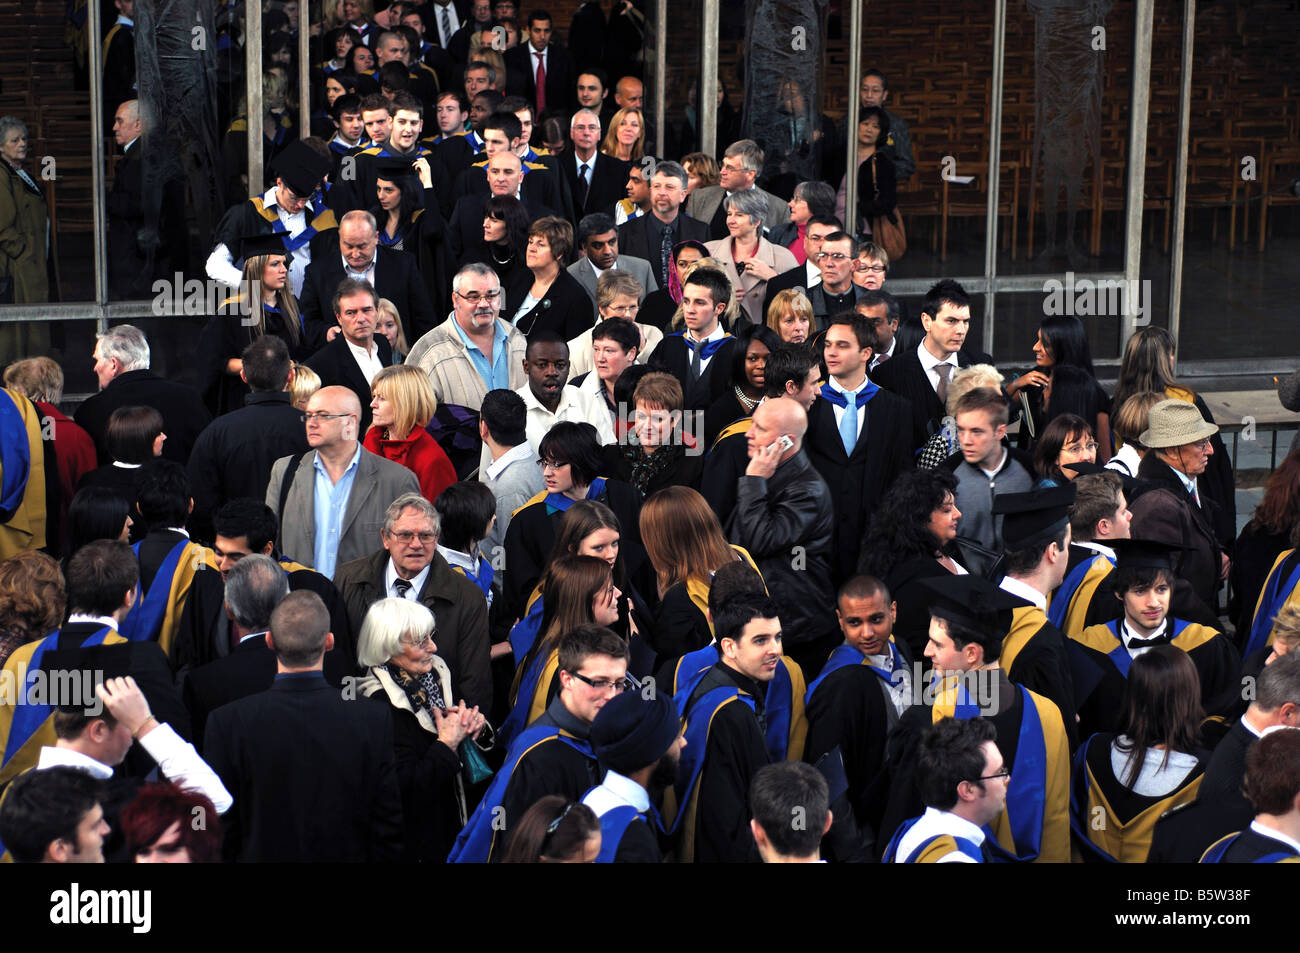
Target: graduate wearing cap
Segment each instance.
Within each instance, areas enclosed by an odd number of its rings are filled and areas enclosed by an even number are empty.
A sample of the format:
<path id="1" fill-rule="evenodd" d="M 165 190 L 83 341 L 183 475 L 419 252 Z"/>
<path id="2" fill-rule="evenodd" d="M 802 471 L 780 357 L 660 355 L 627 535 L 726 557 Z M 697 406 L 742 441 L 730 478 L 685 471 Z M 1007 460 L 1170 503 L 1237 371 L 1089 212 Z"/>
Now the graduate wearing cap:
<path id="1" fill-rule="evenodd" d="M 447 192 L 451 186 L 441 165 L 433 159 L 433 153 L 418 142 L 423 128 L 423 107 L 418 99 L 408 92 L 399 92 L 391 101 L 388 107 L 392 120 L 392 130 L 387 141 L 360 150 L 356 155 L 352 176 L 339 185 L 347 192 L 339 200 L 339 207 L 350 210 L 371 208 L 376 202 L 376 184 L 380 163 L 387 159 L 405 160 L 411 163 L 420 158 L 426 158 L 434 186 L 441 192 Z"/>
<path id="2" fill-rule="evenodd" d="M 448 255 L 444 244 L 446 225 L 439 209 L 429 157 L 422 157 L 413 161 L 404 157 L 391 156 L 378 159 L 374 164 L 376 176 L 375 190 L 369 210 L 379 224 L 378 241 L 382 247 L 410 254 L 417 270 L 424 279 L 435 314 L 444 313 L 450 305 L 445 289 L 449 287 L 450 277 Z"/>
<path id="3" fill-rule="evenodd" d="M 662 692 L 646 698 L 641 692 L 624 692 L 605 704 L 591 725 L 590 742 L 605 775 L 600 785 L 585 794 L 582 801 L 601 819 L 602 845 L 597 863 L 659 863 L 663 859 L 658 835 L 663 832 L 657 806 L 664 792 L 675 781 L 681 752 L 686 743 L 671 698 Z"/>
<path id="4" fill-rule="evenodd" d="M 1130 539 L 1111 542 L 1117 553 L 1116 567 L 1109 580 L 1110 590 L 1122 607 L 1121 618 L 1085 629 L 1078 639 L 1084 645 L 1107 655 L 1126 678 L 1133 659 L 1155 645 L 1170 644 L 1188 653 L 1200 676 L 1202 705 L 1207 715 L 1222 717 L 1238 709 L 1241 690 L 1239 678 L 1241 662 L 1236 649 L 1224 634 L 1211 626 L 1178 618 L 1169 612 L 1175 577 L 1174 565 L 1182 546 L 1149 540 Z"/>
<path id="5" fill-rule="evenodd" d="M 1011 682 L 998 662 L 1005 634 L 1011 627 L 1013 610 L 1026 606 L 1026 601 L 979 577 L 968 575 L 945 579 L 922 580 L 931 597 L 931 627 L 924 655 L 933 665 L 931 680 L 916 703 L 906 710 L 888 741 L 887 757 L 891 772 L 888 800 L 877 843 L 884 845 L 906 821 L 923 813 L 925 806 L 915 779 L 917 747 L 924 728 L 946 717 L 987 719 L 994 724 L 997 747 L 1011 771 L 1005 809 L 990 826 L 990 847 L 996 859 L 1046 863 L 1070 861 L 1069 796 L 1070 751 L 1060 711 L 1051 700 Z"/>
<path id="6" fill-rule="evenodd" d="M 313 353 L 307 343 L 297 301 L 288 286 L 293 255 L 286 253 L 281 238 L 271 232 L 242 236 L 239 243 L 240 256 L 244 262 L 242 279 L 238 291 L 222 303 L 217 313 L 210 318 L 200 337 L 197 352 L 200 364 L 198 387 L 214 417 L 242 408 L 251 390 L 242 376 L 242 352 L 260 336 L 269 335 L 281 338 L 294 361 L 304 361 Z"/>
<path id="7" fill-rule="evenodd" d="M 1076 492 L 1072 484 L 1020 493 L 998 495 L 993 502 L 993 514 L 1003 516 L 1002 534 L 1006 549 L 1000 588 L 1029 603 L 1013 611 L 1012 624 L 1004 639 L 999 660 L 1009 679 L 1053 700 L 1060 710 L 1072 752 L 1078 745 L 1077 712 L 1068 643 L 1062 632 L 1046 616 L 1048 594 L 1059 585 L 1066 569 L 1070 536 L 1069 509 Z"/>
<path id="8" fill-rule="evenodd" d="M 812 765 L 837 748 L 843 763 L 848 799 L 859 829 L 878 830 L 887 795 L 885 763 L 886 738 L 914 700 L 912 654 L 906 643 L 896 643 L 892 632 L 898 608 L 884 584 L 870 576 L 855 576 L 841 587 L 837 601 L 837 618 L 845 641 L 833 651 L 804 697 L 809 727 L 804 757 Z"/>
<path id="9" fill-rule="evenodd" d="M 311 258 L 310 242 L 316 235 L 337 227 L 334 213 L 316 196 L 330 167 L 330 160 L 318 154 L 301 140 L 292 144 L 274 160 L 275 185 L 260 196 L 254 196 L 228 210 L 214 230 L 214 247 L 206 262 L 206 272 L 209 277 L 237 290 L 243 277 L 240 241 L 244 236 L 270 234 L 278 235 L 286 252 L 294 255 L 290 267 L 290 288 L 295 298 L 301 297 L 305 273 Z"/>

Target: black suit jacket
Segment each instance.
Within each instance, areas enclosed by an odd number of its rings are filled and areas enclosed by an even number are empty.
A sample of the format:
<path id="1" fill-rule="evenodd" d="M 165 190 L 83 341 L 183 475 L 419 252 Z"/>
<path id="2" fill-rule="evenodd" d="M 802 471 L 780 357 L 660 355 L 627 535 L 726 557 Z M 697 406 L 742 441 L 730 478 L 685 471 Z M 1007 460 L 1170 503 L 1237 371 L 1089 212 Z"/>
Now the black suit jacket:
<path id="1" fill-rule="evenodd" d="M 226 860 L 248 862 L 393 862 L 400 856 L 402 815 L 395 771 L 391 714 L 381 706 L 346 699 L 317 673 L 310 676 L 277 677 L 271 689 L 218 708 L 208 718 L 205 740 L 206 758 L 234 796 L 234 806 L 223 819 Z"/>
<path id="2" fill-rule="evenodd" d="M 371 389 L 351 352 L 343 335 L 339 334 L 308 360 L 307 365 L 319 375 L 323 386 L 342 385 L 353 390 L 361 404 L 362 410 L 359 433 L 359 439 L 363 438 L 371 423 Z M 374 334 L 374 340 L 378 347 L 378 355 L 381 365 L 385 367 L 392 365 L 391 347 L 383 334 Z"/>
<path id="3" fill-rule="evenodd" d="M 576 69 L 572 55 L 567 49 L 551 41 L 546 50 L 546 111 L 567 112 L 574 103 L 576 94 Z M 504 52 L 506 71 L 507 95 L 522 95 L 531 103 L 536 103 L 536 60 L 530 55 L 528 39 L 521 37 L 522 43 Z"/>
<path id="4" fill-rule="evenodd" d="M 713 355 L 699 381 L 692 381 L 690 374 L 691 352 L 685 344 L 682 333 L 675 333 L 665 337 L 655 350 L 649 362 L 654 369 L 671 374 L 682 384 L 684 395 L 684 408 L 690 410 L 706 410 L 732 383 L 731 373 L 735 348 L 740 345 L 735 337 L 729 338 Z"/>
<path id="5" fill-rule="evenodd" d="M 401 317 L 406 340 L 412 344 L 437 323 L 427 288 L 418 271 L 412 255 L 379 246 L 376 251 L 375 288 L 378 296 L 393 302 Z M 313 242 L 311 262 L 306 269 L 300 308 L 308 345 L 317 348 L 324 346 L 327 329 L 335 324 L 332 301 L 335 291 L 346 276 L 338 242 L 337 229 L 320 236 L 319 243 Z M 363 405 L 369 402 L 369 391 L 367 387 Z"/>
<path id="6" fill-rule="evenodd" d="M 662 273 L 660 250 L 650 225 L 651 215 L 644 215 L 623 224 L 618 228 L 619 254 L 647 259 L 650 263 L 661 288 L 668 288 L 667 276 Z M 681 209 L 675 222 L 674 246 L 685 240 L 709 241 L 707 224 L 692 218 Z"/>
<path id="7" fill-rule="evenodd" d="M 939 428 L 946 412 L 917 356 L 915 346 L 901 351 L 896 347 L 894 357 L 876 367 L 871 374 L 871 379 L 881 387 L 903 398 L 911 405 L 913 417 L 911 448 L 913 452 L 920 449 Z M 979 363 L 993 363 L 992 356 L 963 348 L 956 355 L 959 368 Z"/>
<path id="8" fill-rule="evenodd" d="M 569 217 L 568 211 L 571 199 L 566 198 L 559 181 L 559 176 L 553 169 L 553 158 L 547 156 L 526 171 L 520 187 L 520 197 L 532 215 L 532 209 L 552 209 L 561 212 L 563 217 Z M 476 158 L 475 163 L 468 166 L 457 177 L 452 193 L 457 196 L 474 195 L 489 197 L 491 193 L 486 174 L 486 166 L 477 164 L 480 160 Z"/>
<path id="9" fill-rule="evenodd" d="M 562 267 L 544 298 L 515 322 L 519 330 L 530 338 L 545 330 L 552 330 L 558 333 L 567 341 L 594 327 L 595 319 L 595 308 L 592 300 L 580 283 Z M 531 271 L 524 269 L 515 275 L 506 289 L 501 313 L 504 320 L 511 321 L 526 297 L 535 279 Z"/>
<path id="10" fill-rule="evenodd" d="M 263 636 L 257 635 L 242 641 L 234 653 L 191 670 L 184 684 L 184 701 L 189 711 L 198 749 L 202 753 L 207 721 L 213 711 L 236 700 L 268 690 L 274 682 L 277 666 L 275 654 L 267 645 Z"/>
<path id="11" fill-rule="evenodd" d="M 811 408 L 805 448 L 810 461 L 830 488 L 835 510 L 834 555 L 832 562 L 832 580 L 837 587 L 856 572 L 862 541 L 876 506 L 900 473 L 913 468 L 911 411 L 905 400 L 880 389 L 864 407 L 866 417 L 851 456 L 847 454 L 835 420 L 835 407 L 828 400 L 818 399 Z"/>
<path id="12" fill-rule="evenodd" d="M 809 284 L 806 265 L 800 264 L 796 267 L 779 274 L 767 282 L 763 306 L 763 314 L 766 315 L 775 296 L 781 291 L 797 288 L 803 288 L 806 293 Z"/>
<path id="13" fill-rule="evenodd" d="M 158 410 L 162 417 L 167 439 L 164 444 L 162 457 L 185 465 L 200 433 L 211 421 L 211 417 L 198 392 L 186 385 L 165 379 L 148 370 L 136 370 L 122 373 L 100 392 L 86 399 L 75 412 L 74 419 L 95 441 L 100 465 L 112 463 L 105 441 L 108 419 L 116 409 L 128 406 L 148 406 Z"/>
<path id="14" fill-rule="evenodd" d="M 557 164 L 573 198 L 575 227 L 584 215 L 599 212 L 607 212 L 614 203 L 626 197 L 626 187 L 629 177 L 630 163 L 597 151 L 590 173 L 588 193 L 585 201 L 580 207 L 577 198 L 577 160 L 574 148 L 570 146 L 556 156 Z M 630 251 L 619 247 L 622 254 L 636 254 Z"/>

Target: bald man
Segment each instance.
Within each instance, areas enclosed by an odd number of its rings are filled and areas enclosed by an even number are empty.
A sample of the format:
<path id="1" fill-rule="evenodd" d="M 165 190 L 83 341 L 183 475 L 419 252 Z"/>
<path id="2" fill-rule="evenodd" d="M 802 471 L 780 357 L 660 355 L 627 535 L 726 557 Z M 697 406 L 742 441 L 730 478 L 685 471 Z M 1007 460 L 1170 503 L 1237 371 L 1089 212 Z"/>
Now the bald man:
<path id="1" fill-rule="evenodd" d="M 618 81 L 615 87 L 615 93 L 614 98 L 618 109 L 643 109 L 644 90 L 642 82 L 637 78 L 630 76 L 625 76 Z"/>
<path id="2" fill-rule="evenodd" d="M 305 417 L 308 453 L 279 459 L 273 466 L 265 503 L 280 517 L 279 549 L 283 555 L 332 579 L 337 565 L 368 555 L 379 545 L 386 507 L 405 492 L 419 493 L 419 483 L 412 470 L 367 451 L 359 442 L 361 402 L 349 387 L 327 385 L 316 392 L 308 401 Z"/>
<path id="3" fill-rule="evenodd" d="M 767 399 L 756 408 L 747 436 L 749 464 L 737 487 L 737 504 L 728 523 L 728 540 L 746 549 L 754 559 L 780 609 L 785 653 L 799 663 L 810 682 L 839 641 L 830 576 L 834 518 L 829 488 L 808 460 L 802 446 L 807 429 L 807 413 L 793 398 Z"/>
<path id="4" fill-rule="evenodd" d="M 520 158 L 507 148 L 490 155 L 483 166 L 471 166 L 459 182 L 463 193 L 456 201 L 448 225 L 448 246 L 454 260 L 461 263 L 485 259 L 487 254 L 483 241 L 483 224 L 487 201 L 492 196 L 512 196 L 521 200 L 530 221 L 556 213 L 553 206 L 546 202 L 551 190 L 543 188 L 530 189 L 529 181 L 542 183 L 547 170 L 530 171 L 525 169 Z M 485 179 L 487 186 L 486 192 L 478 191 Z"/>

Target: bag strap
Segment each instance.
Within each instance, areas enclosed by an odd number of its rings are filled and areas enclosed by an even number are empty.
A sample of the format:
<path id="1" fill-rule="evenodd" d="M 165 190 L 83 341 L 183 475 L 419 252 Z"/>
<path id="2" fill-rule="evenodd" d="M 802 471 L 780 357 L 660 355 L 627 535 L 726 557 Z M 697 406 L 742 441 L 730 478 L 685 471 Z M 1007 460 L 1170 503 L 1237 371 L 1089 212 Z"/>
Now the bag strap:
<path id="1" fill-rule="evenodd" d="M 306 452 L 301 452 L 292 456 L 285 470 L 279 492 L 279 516 L 281 529 L 283 526 L 284 515 L 288 494 L 297 471 Z"/>

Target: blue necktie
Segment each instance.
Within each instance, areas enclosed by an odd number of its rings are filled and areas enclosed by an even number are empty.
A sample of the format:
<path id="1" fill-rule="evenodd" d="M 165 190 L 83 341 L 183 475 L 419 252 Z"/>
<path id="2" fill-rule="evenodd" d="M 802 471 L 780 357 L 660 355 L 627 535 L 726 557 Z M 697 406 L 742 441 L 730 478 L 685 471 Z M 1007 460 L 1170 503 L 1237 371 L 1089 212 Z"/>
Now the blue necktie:
<path id="1" fill-rule="evenodd" d="M 851 456 L 857 441 L 857 416 L 856 391 L 844 391 L 845 403 L 844 412 L 841 418 L 839 427 L 846 454 Z"/>

